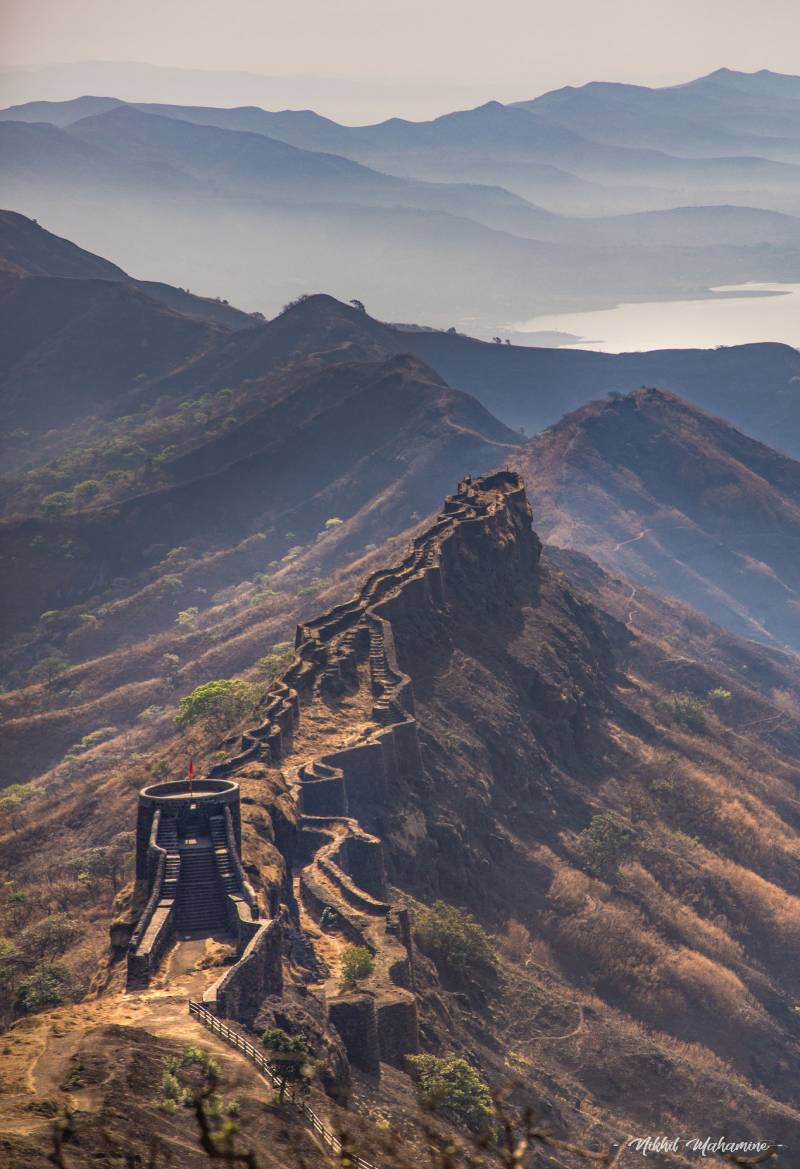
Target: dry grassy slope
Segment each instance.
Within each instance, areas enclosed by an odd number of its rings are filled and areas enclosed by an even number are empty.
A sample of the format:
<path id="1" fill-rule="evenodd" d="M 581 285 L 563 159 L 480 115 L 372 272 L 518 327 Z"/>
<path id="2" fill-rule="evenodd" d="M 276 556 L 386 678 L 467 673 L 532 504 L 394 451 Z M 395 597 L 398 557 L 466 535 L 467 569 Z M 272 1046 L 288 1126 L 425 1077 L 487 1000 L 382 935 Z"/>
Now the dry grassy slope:
<path id="1" fill-rule="evenodd" d="M 227 556 L 223 553 L 199 560 L 183 573 L 184 587 L 178 595 L 150 586 L 113 604 L 97 630 L 67 634 L 62 647 L 77 664 L 58 676 L 50 692 L 44 683 L 6 691 L 0 699 L 7 764 L 2 776 L 5 783 L 37 778 L 48 784 L 87 776 L 121 762 L 131 750 L 142 751 L 170 736 L 178 698 L 207 679 L 251 672 L 253 665 L 276 645 L 292 640 L 297 622 L 349 597 L 364 574 L 380 566 L 387 548 L 400 550 L 405 536 L 389 539 L 380 550 L 362 553 L 364 537 L 355 538 L 363 518 L 360 514 L 269 577 L 274 597 L 259 596 L 261 588 L 246 577 L 266 565 L 263 544 Z M 88 733 L 110 725 L 117 730 L 105 745 L 71 762 L 61 762 L 69 749 Z M 191 603 L 206 606 L 197 621 L 188 627 L 177 624 L 175 614 Z M 329 572 L 319 592 L 300 597 L 297 592 L 322 571 Z M 151 723 L 136 721 L 140 713 L 154 705 L 164 712 Z M 179 659 L 172 678 L 165 669 L 164 654 L 174 654 Z M 44 656 L 54 645 L 40 641 L 36 656 Z M 359 549 L 352 553 L 347 545 L 353 540 Z M 219 588 L 228 600 L 215 600 Z M 395 522 L 402 528 L 402 513 Z"/>
<path id="2" fill-rule="evenodd" d="M 610 577 L 577 553 L 547 553 L 531 575 L 531 538 L 518 523 L 475 545 L 448 571 L 446 606 L 400 605 L 390 614 L 403 666 L 414 679 L 425 771 L 414 788 L 393 791 L 385 807 L 358 809 L 362 823 L 383 833 L 394 882 L 416 898 L 440 896 L 467 905 L 499 936 L 503 963 L 498 986 L 450 993 L 421 961 L 423 1031 L 433 1050 L 462 1049 L 495 1081 L 520 1076 L 516 1100 L 532 1100 L 556 1132 L 599 1145 L 669 1125 L 797 1142 L 797 1017 L 793 1010 L 800 931 L 797 882 L 800 719 L 789 692 L 798 685 L 798 659 L 736 639 L 688 610 Z M 128 755 L 117 768 L 56 784 L 21 816 L 17 834 L 2 843 L 7 875 L 30 892 L 29 915 L 67 908 L 89 930 L 65 959 L 88 970 L 101 958 L 112 895 L 107 883 L 58 879 L 88 846 L 105 843 L 132 821 L 136 787 L 146 780 L 145 758 Z M 275 846 L 266 805 L 289 834 L 292 816 L 281 771 L 252 765 L 244 770 L 245 858 L 263 893 L 280 884 L 283 861 Z M 613 810 L 632 833 L 632 846 L 617 875 L 607 881 L 590 874 L 576 834 L 601 810 Z M 298 759 L 342 744 L 364 695 L 304 710 L 295 749 Z M 704 695 L 715 686 L 730 690 L 731 698 L 710 706 L 701 734 L 679 727 L 660 704 L 676 689 Z M 357 1087 L 356 1107 L 397 1127 L 408 1123 L 407 1102 L 390 1077 L 384 1093 Z M 160 749 L 179 768 L 181 744 L 164 741 Z"/>
<path id="3" fill-rule="evenodd" d="M 741 635 L 800 650 L 800 464 L 666 392 L 641 389 L 625 397 L 590 403 L 530 442 L 518 463 L 529 479 L 531 496 L 543 535 L 556 544 L 584 551 L 608 567 L 686 601 Z"/>

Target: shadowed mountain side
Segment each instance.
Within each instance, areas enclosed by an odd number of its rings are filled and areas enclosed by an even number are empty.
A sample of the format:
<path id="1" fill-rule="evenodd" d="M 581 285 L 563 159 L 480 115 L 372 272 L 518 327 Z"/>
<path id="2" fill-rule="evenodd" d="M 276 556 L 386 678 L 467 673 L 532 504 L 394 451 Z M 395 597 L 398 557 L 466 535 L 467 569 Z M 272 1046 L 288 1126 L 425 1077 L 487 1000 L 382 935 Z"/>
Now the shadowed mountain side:
<path id="1" fill-rule="evenodd" d="M 200 354 L 182 368 L 166 372 L 164 377 L 151 388 L 153 393 L 184 391 L 190 388 L 214 390 L 279 371 L 293 360 L 311 359 L 321 364 L 332 364 L 374 359 L 401 352 L 412 352 L 413 344 L 401 349 L 404 336 L 358 309 L 325 294 L 315 294 L 290 305 L 277 317 L 246 334 L 230 335 L 208 352 Z"/>
<path id="2" fill-rule="evenodd" d="M 56 520 L 25 520 L 0 527 L 0 548 L 15 561 L 16 586 L 5 594 L 7 629 L 30 621 L 45 610 L 73 603 L 119 576 L 132 577 L 159 558 L 165 548 L 192 541 L 205 550 L 224 546 L 255 532 L 290 529 L 299 542 L 316 534 L 330 515 L 350 516 L 372 500 L 371 531 L 381 539 L 406 526 L 412 513 L 426 513 L 445 485 L 466 466 L 478 469 L 504 461 L 518 448 L 518 438 L 469 396 L 448 387 L 417 359 L 397 357 L 371 364 L 296 372 L 249 423 L 210 440 L 169 467 L 173 485 L 123 501 L 115 507 L 81 512 Z"/>
<path id="3" fill-rule="evenodd" d="M 800 397 L 795 386 L 800 373 L 800 354 L 788 345 L 770 343 L 741 345 L 710 350 L 682 349 L 616 354 L 501 345 L 435 332 L 404 334 L 404 346 L 437 369 L 447 381 L 477 396 L 489 410 L 509 425 L 533 434 L 600 394 L 616 391 L 626 392 L 640 385 L 658 385 L 674 391 L 702 408 L 720 414 L 760 440 L 800 458 Z"/>
<path id="4" fill-rule="evenodd" d="M 654 390 L 640 391 L 587 405 L 531 441 L 520 461 L 526 472 L 541 531 L 555 544 L 581 549 L 611 569 L 682 599 L 737 633 L 800 650 L 800 464 L 743 435 L 727 423 L 709 416 L 671 394 Z"/>
<path id="5" fill-rule="evenodd" d="M 783 926 L 756 911 L 757 902 L 785 905 L 796 949 L 798 711 L 789 704 L 778 729 L 770 685 L 797 672 L 797 658 L 747 646 L 676 605 L 669 636 L 685 636 L 686 658 L 700 657 L 678 677 L 699 714 L 691 730 L 672 716 L 675 686 L 660 664 L 670 646 L 645 630 L 633 632 L 576 591 L 540 547 L 525 498 L 512 474 L 462 483 L 432 533 L 445 531 L 440 544 L 416 537 L 417 571 L 397 569 L 375 610 L 391 630 L 400 675 L 411 678 L 420 754 L 398 751 L 393 771 L 365 747 L 365 765 L 346 736 L 354 686 L 370 690 L 370 676 L 342 685 L 348 706 L 319 696 L 314 713 L 335 723 L 326 762 L 343 768 L 350 816 L 383 840 L 390 882 L 428 904 L 436 897 L 467 906 L 486 923 L 514 922 L 523 942 L 530 930 L 529 967 L 546 967 L 552 995 L 571 986 L 572 1023 L 550 1034 L 591 1034 L 617 1010 L 646 1028 L 661 1058 L 609 1077 L 625 1027 L 619 1021 L 610 1048 L 600 1041 L 566 1048 L 540 1043 L 522 987 L 516 1005 L 481 986 L 475 967 L 448 984 L 466 992 L 480 1024 L 444 1012 L 434 993 L 422 996 L 423 1025 L 438 1051 L 458 1037 L 490 1067 L 525 1051 L 532 1076 L 565 1058 L 581 1082 L 587 1074 L 605 1107 L 634 1110 L 640 1123 L 661 1109 L 663 1096 L 650 1088 L 658 1079 L 676 1099 L 692 1098 L 677 1088 L 704 1065 L 715 1080 L 725 1060 L 738 1103 L 713 1101 L 734 1127 L 771 1104 L 783 1139 L 798 1128 L 786 1054 L 799 1040 L 786 981 L 793 967 Z M 323 642 L 337 634 L 333 615 L 314 624 Z M 713 664 L 701 656 L 708 641 L 716 645 Z M 708 1100 L 698 1099 L 694 1122 L 708 1111 Z M 294 743 L 292 763 L 308 754 Z M 609 596 L 621 585 L 602 582 Z"/>
<path id="6" fill-rule="evenodd" d="M 130 276 L 116 265 L 44 229 L 36 221 L 15 212 L 3 210 L 0 214 L 0 269 L 20 276 L 63 277 L 82 279 L 99 279 L 125 283 L 136 287 L 158 301 L 188 316 L 225 325 L 232 329 L 245 329 L 254 326 L 253 317 L 217 300 L 193 295 L 184 290 L 160 282 L 140 280 Z"/>
<path id="7" fill-rule="evenodd" d="M 215 346 L 223 336 L 219 326 L 193 319 L 166 307 L 128 283 L 60 277 L 18 277 L 0 273 L 0 308 L 4 324 L 0 349 L 0 414 L 3 426 L 43 432 L 72 423 L 87 414 L 129 411 L 133 405 L 131 394 L 138 384 Z"/>
<path id="8" fill-rule="evenodd" d="M 793 387 L 800 372 L 797 350 L 779 344 L 754 344 L 714 350 L 665 350 L 646 353 L 612 354 L 491 344 L 456 333 L 393 328 L 330 296 L 312 295 L 263 325 L 227 307 L 165 287 L 124 282 L 125 274 L 113 265 L 54 236 L 21 215 L 0 215 L 0 252 L 7 275 L 1 274 L 6 328 L 0 355 L 0 377 L 6 375 L 4 421 L 8 428 L 53 430 L 53 418 L 65 424 L 79 422 L 86 414 L 127 415 L 165 395 L 224 388 L 272 374 L 302 356 L 326 363 L 378 358 L 389 353 L 414 353 L 452 385 L 474 395 L 504 424 L 532 434 L 605 391 L 628 391 L 639 384 L 660 384 L 723 416 L 764 442 L 800 456 L 800 407 Z M 188 319 L 187 315 L 218 316 L 225 324 L 233 316 L 235 332 Z M 174 306 L 180 315 L 153 301 L 153 295 Z"/>

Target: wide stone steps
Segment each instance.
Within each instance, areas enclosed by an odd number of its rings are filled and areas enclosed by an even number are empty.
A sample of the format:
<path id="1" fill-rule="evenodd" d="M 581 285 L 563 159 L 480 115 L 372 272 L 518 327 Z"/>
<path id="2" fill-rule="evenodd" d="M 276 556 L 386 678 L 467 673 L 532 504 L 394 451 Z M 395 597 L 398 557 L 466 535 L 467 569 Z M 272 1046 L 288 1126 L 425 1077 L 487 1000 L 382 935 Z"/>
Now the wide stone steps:
<path id="1" fill-rule="evenodd" d="M 180 931 L 210 933 L 225 927 L 226 917 L 221 884 L 218 877 L 213 844 L 182 847 L 180 854 L 180 878 L 177 905 L 177 926 Z"/>

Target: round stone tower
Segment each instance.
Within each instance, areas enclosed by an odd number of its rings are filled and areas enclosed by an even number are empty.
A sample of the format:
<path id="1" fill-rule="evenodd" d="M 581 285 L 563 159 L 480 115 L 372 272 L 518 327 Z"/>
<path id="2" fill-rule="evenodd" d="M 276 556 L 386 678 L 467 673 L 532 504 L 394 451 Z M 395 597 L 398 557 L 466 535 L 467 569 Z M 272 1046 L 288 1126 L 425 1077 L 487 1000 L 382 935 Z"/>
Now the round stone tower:
<path id="1" fill-rule="evenodd" d="M 160 811 L 161 833 L 172 837 L 178 842 L 211 836 L 211 819 L 225 816 L 225 807 L 229 809 L 237 851 L 241 850 L 240 791 L 238 783 L 222 779 L 205 779 L 162 782 L 143 788 L 139 794 L 136 843 L 136 876 L 138 880 L 148 879 L 148 851 L 151 838 L 153 818 Z M 174 837 L 168 826 L 170 821 L 174 827 Z"/>

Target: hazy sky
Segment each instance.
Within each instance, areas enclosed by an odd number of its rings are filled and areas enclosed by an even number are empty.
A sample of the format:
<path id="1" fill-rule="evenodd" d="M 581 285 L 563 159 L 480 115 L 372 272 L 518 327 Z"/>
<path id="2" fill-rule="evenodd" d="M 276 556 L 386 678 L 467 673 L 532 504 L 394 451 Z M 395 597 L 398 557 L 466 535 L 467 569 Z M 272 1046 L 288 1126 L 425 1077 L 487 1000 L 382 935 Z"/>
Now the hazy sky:
<path id="1" fill-rule="evenodd" d="M 414 108 L 396 112 L 422 115 L 412 91 L 427 95 L 421 104 L 459 105 L 459 97 L 528 97 L 556 86 L 601 78 L 667 84 L 702 74 L 723 65 L 748 71 L 766 67 L 783 72 L 800 72 L 800 5 L 794 0 L 618 0 L 423 0 L 153 0 L 0 0 L 0 63 L 7 67 L 93 60 L 138 62 L 205 70 L 243 70 L 267 75 L 288 74 L 346 79 L 357 82 L 365 120 L 371 116 L 370 85 L 378 92 L 394 89 L 400 101 L 406 91 Z"/>

